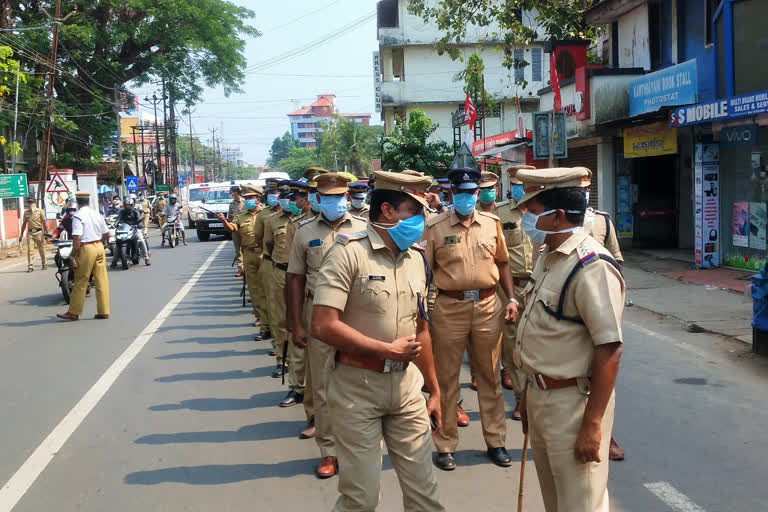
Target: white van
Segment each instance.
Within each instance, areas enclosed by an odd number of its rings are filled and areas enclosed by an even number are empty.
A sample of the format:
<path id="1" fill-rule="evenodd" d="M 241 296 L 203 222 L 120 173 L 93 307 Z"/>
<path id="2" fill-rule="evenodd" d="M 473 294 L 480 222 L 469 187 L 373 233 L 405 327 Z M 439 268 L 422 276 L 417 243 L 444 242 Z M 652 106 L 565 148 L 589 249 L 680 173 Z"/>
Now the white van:
<path id="1" fill-rule="evenodd" d="M 209 190 L 216 184 L 213 183 L 188 184 L 188 193 L 189 195 L 187 203 L 188 225 L 189 229 L 195 229 L 195 224 L 198 215 L 203 212 L 198 208 L 202 206 L 207 198 Z"/>

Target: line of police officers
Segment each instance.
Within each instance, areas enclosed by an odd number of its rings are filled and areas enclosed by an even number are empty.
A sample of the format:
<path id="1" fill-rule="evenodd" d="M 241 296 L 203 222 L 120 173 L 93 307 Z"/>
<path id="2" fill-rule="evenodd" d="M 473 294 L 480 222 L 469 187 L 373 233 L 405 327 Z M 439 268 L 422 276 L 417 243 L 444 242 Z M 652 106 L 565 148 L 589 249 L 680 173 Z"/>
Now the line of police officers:
<path id="1" fill-rule="evenodd" d="M 440 183 L 443 205 L 427 192 L 432 180 L 418 172 L 374 172 L 366 205 L 366 185 L 350 183 L 350 177 L 313 167 L 306 172 L 307 182 L 267 180 L 265 188 L 242 187 L 244 211 L 222 219 L 229 230 L 238 233 L 243 268 L 259 330 L 256 340 L 271 338 L 276 365 L 272 377 L 288 376 L 289 392 L 280 405 L 284 407 L 303 403 L 309 426 L 302 435 L 315 438 L 322 457 L 316 475 L 322 479 L 338 474 L 340 495 L 334 510 L 374 510 L 378 504 L 382 438 L 400 480 L 405 510 L 445 510 L 439 502 L 431 455 L 433 443 L 437 451 L 436 465 L 443 470 L 456 469 L 458 380 L 462 357 L 467 349 L 478 392 L 482 429 L 489 458 L 500 467 L 513 464 L 505 446 L 506 431 L 502 385 L 515 390 L 516 406 L 512 416 L 528 427 L 547 511 L 607 510 L 608 449 L 613 419 L 613 389 L 621 351 L 624 286 L 619 263 L 590 233 L 600 234 L 602 214 L 593 212 L 585 225 L 590 172 L 584 168 L 540 170 L 512 168 L 512 200 L 495 203 L 497 176 L 472 169 L 451 170 L 448 183 Z M 613 229 L 605 220 L 603 239 Z"/>

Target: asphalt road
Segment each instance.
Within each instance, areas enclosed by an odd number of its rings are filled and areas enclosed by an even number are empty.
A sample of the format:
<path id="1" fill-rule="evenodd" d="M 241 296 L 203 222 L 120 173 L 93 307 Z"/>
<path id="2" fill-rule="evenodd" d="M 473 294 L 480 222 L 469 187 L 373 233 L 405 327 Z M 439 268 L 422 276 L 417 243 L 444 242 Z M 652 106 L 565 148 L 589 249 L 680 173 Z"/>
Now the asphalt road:
<path id="1" fill-rule="evenodd" d="M 319 454 L 313 441 L 296 438 L 304 424 L 301 406 L 282 410 L 276 406 L 287 390 L 269 376 L 273 365 L 268 342 L 253 342 L 250 309 L 240 307 L 240 282 L 232 277 L 232 244 L 218 239 L 200 244 L 190 232 L 190 246 L 170 249 L 153 248 L 153 266 L 110 271 L 112 315 L 109 321 L 92 320 L 96 301 L 89 297 L 82 320 L 72 324 L 55 321 L 54 313 L 66 311 L 52 271 L 25 274 L 23 266 L 0 269 L 0 476 L 0 511 L 152 511 L 268 511 L 329 510 L 336 498 L 336 479 L 321 481 L 312 476 Z M 627 460 L 611 466 L 611 511 L 752 512 L 767 509 L 768 398 L 764 392 L 768 365 L 741 344 L 705 334 L 691 334 L 648 313 L 630 307 L 625 318 L 625 350 L 619 384 L 615 435 L 627 451 Z M 476 400 L 465 373 L 463 396 L 473 425 L 463 430 L 456 472 L 439 474 L 441 497 L 448 510 L 515 511 L 520 465 L 500 470 L 485 459 Z M 403 510 L 396 477 L 385 455 L 380 511 Z M 526 470 L 525 511 L 543 511 L 531 460 Z M 522 439 L 517 422 L 508 422 L 508 449 L 519 460 Z"/>

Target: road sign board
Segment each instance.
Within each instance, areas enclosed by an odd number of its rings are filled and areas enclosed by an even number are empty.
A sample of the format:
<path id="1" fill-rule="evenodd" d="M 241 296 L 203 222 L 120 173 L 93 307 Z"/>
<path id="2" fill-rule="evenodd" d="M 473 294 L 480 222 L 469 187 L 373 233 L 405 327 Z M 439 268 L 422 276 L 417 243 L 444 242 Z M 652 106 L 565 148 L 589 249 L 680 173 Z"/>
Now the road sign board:
<path id="1" fill-rule="evenodd" d="M 137 191 L 138 189 L 138 177 L 136 176 L 127 176 L 126 179 L 126 186 L 127 190 L 132 191 Z"/>
<path id="2" fill-rule="evenodd" d="M 0 199 L 9 198 L 19 198 L 28 196 L 27 174 L 0 174 Z"/>
<path id="3" fill-rule="evenodd" d="M 51 178 L 51 180 L 46 189 L 46 192 L 50 193 L 63 192 L 68 192 L 70 191 L 63 179 L 58 173 L 54 173 Z"/>
<path id="4" fill-rule="evenodd" d="M 156 192 L 169 192 L 171 187 L 167 184 L 155 184 L 154 188 Z"/>

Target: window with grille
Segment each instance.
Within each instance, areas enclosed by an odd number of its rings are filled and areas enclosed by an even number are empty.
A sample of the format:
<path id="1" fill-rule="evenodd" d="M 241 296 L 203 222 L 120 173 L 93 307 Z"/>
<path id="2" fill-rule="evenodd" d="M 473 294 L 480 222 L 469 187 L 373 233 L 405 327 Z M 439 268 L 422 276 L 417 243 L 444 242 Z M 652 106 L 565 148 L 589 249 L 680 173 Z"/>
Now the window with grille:
<path id="1" fill-rule="evenodd" d="M 542 80 L 542 53 L 543 53 L 541 48 L 532 48 L 531 53 L 532 81 L 536 82 Z"/>
<path id="2" fill-rule="evenodd" d="M 513 53 L 515 61 L 514 78 L 515 81 L 518 82 L 524 79 L 524 49 L 514 49 L 514 53 Z"/>

